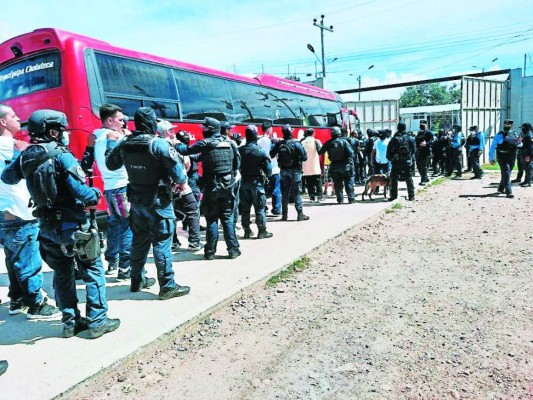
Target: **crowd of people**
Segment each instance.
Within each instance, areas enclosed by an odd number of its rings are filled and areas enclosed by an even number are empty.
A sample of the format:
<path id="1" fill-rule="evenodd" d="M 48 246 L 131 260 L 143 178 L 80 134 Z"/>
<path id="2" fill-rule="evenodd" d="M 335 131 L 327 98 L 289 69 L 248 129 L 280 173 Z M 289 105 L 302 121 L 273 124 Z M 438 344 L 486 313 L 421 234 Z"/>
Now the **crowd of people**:
<path id="1" fill-rule="evenodd" d="M 290 124 L 281 128 L 282 138 L 277 138 L 271 123 L 246 126 L 244 138 L 233 132 L 231 124 L 208 117 L 202 123 L 203 139 L 191 143 L 191 135 L 167 121 L 158 119 L 153 109 L 141 106 L 134 115 L 134 132 L 127 130 L 127 118 L 119 106 L 104 103 L 100 108 L 101 127 L 89 135 L 83 159 L 79 162 L 68 149 L 68 121 L 63 113 L 52 110 L 36 110 L 28 120 L 29 143 L 14 139 L 20 128 L 20 120 L 12 108 L 0 104 L 0 150 L 1 166 L 0 201 L 0 240 L 4 250 L 9 279 L 10 316 L 26 311 L 27 319 L 62 318 L 64 339 L 88 330 L 88 337 L 97 338 L 118 328 L 121 320 L 109 317 L 105 289 L 105 276 L 116 276 L 117 281 L 129 281 L 131 292 L 137 292 L 159 284 L 159 299 L 164 300 L 189 294 L 190 288 L 175 281 L 171 255 L 181 247 L 175 220 L 181 220 L 188 233 L 188 251 L 202 251 L 205 260 L 214 260 L 217 249 L 220 223 L 229 258 L 234 259 L 241 255 L 236 226 L 240 217 L 244 238 L 268 239 L 274 235 L 267 230 L 267 213 L 289 220 L 289 204 L 294 203 L 297 222 L 310 219 L 304 214 L 302 194 L 308 193 L 310 202 L 323 202 L 330 185 L 338 203 L 356 203 L 354 186 L 377 173 L 391 178 L 390 202 L 398 197 L 398 181 L 406 181 L 409 201 L 415 198 L 413 178 L 416 166 L 423 186 L 429 181 L 429 169 L 435 175 L 462 176 L 464 149 L 468 157 L 467 171 L 473 170 L 472 179 L 480 179 L 483 173 L 479 160 L 485 146 L 483 133 L 474 125 L 465 138 L 460 127 L 432 132 L 423 120 L 416 135 L 406 131 L 405 123 L 400 122 L 394 135 L 391 130 L 367 130 L 367 135 L 336 126 L 330 128 L 330 138 L 323 143 L 317 139 L 313 128 L 299 131 L 296 138 Z M 512 131 L 512 121 L 506 120 L 502 131 L 495 136 L 489 151 L 490 163 L 498 161 L 503 175 L 498 191 L 512 197 L 510 174 L 517 159 L 519 167 L 518 180 L 525 174 L 524 187 L 531 186 L 532 127 L 524 122 L 519 135 Z M 103 194 L 107 207 L 105 270 L 101 255 L 101 237 L 96 226 L 94 211 Z M 42 260 L 52 268 L 56 307 L 43 295 Z M 76 268 L 86 285 L 86 316 L 81 316 L 76 293 Z M 153 250 L 157 280 L 146 275 L 145 266 L 150 246 Z M 91 184 L 94 165 L 102 176 L 104 194 Z M 251 207 L 254 211 L 257 234 L 252 231 Z M 201 242 L 201 229 L 205 231 L 205 243 Z M 205 228 L 200 225 L 201 214 L 205 219 Z M 0 361 L 0 374 L 7 365 Z M 269 210 L 266 198 L 271 198 Z"/>

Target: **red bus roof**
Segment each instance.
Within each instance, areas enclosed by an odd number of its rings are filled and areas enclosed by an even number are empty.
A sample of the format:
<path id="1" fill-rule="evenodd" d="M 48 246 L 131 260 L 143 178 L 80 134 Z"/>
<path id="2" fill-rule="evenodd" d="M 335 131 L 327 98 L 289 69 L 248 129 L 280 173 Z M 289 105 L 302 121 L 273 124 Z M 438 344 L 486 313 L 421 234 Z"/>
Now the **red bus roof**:
<path id="1" fill-rule="evenodd" d="M 272 88 L 329 100 L 338 100 L 338 96 L 333 92 L 313 86 L 266 74 L 261 74 L 254 78 L 244 76 L 161 57 L 113 46 L 106 42 L 77 34 L 52 28 L 41 28 L 29 33 L 23 34 L 8 40 L 0 45 L 0 64 L 16 59 L 12 49 L 15 45 L 21 51 L 23 55 L 49 48 L 57 48 L 64 50 L 68 41 L 76 41 L 87 47 L 113 54 L 176 67 L 180 69 L 188 70 L 251 84 L 256 84 Z"/>

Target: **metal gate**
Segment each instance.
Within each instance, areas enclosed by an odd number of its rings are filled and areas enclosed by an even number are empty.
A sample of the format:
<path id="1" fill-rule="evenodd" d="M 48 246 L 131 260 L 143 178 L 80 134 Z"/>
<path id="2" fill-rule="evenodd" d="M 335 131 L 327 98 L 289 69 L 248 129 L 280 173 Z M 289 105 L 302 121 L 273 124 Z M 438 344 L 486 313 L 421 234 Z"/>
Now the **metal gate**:
<path id="1" fill-rule="evenodd" d="M 508 110 L 507 103 L 508 81 L 489 80 L 487 79 L 463 76 L 461 86 L 462 90 L 461 113 L 462 132 L 466 135 L 468 134 L 468 128 L 474 125 L 478 126 L 480 131 L 484 132 L 485 140 L 485 150 L 483 153 L 483 163 L 488 159 L 488 150 L 490 147 L 490 143 L 495 134 L 499 131 L 502 121 L 507 118 Z"/>

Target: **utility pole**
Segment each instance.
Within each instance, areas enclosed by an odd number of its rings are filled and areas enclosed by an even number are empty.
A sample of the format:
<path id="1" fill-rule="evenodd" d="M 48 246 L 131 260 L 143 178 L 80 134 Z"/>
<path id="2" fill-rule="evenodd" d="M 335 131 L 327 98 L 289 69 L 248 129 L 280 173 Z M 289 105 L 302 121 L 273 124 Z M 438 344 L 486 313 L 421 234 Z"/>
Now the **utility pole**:
<path id="1" fill-rule="evenodd" d="M 320 23 L 317 23 L 317 18 L 313 19 L 313 25 L 319 28 L 320 28 L 321 34 L 322 59 L 322 73 L 324 79 L 326 76 L 325 59 L 324 38 L 324 30 L 326 30 L 330 32 L 333 32 L 333 26 L 326 27 L 324 24 L 324 15 L 321 15 L 321 19 Z"/>

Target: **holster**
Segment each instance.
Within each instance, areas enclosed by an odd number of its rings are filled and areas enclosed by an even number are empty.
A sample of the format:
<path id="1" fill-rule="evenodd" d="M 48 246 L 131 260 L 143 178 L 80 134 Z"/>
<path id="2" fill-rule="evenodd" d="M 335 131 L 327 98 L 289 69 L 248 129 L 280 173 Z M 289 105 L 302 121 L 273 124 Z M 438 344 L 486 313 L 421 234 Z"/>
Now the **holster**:
<path id="1" fill-rule="evenodd" d="M 159 200 L 160 204 L 164 205 L 169 204 L 173 201 L 174 197 L 174 194 L 170 185 L 168 185 L 164 186 L 160 185 L 157 190 L 157 196 Z"/>
<path id="2" fill-rule="evenodd" d="M 101 252 L 100 240 L 99 233 L 97 228 L 91 226 L 88 231 L 79 230 L 74 233 L 74 248 L 80 259 L 86 261 L 92 261 L 96 259 L 100 256 Z"/>

